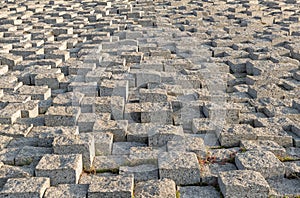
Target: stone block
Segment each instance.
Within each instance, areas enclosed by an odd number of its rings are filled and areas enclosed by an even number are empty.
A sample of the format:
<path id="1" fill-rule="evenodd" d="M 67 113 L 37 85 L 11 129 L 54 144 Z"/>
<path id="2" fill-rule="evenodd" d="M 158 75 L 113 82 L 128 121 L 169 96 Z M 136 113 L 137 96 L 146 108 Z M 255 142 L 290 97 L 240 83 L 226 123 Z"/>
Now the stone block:
<path id="1" fill-rule="evenodd" d="M 133 147 L 144 147 L 148 145 L 142 143 L 136 142 L 115 142 L 114 144 L 113 142 L 112 153 L 114 155 L 129 155 L 130 153 L 130 148 Z"/>
<path id="2" fill-rule="evenodd" d="M 127 141 L 131 142 L 135 142 L 148 143 L 148 130 L 151 128 L 153 128 L 153 124 L 151 123 L 130 123 L 128 124 L 127 137 Z"/>
<path id="3" fill-rule="evenodd" d="M 121 166 L 125 166 L 128 165 L 129 161 L 129 159 L 127 155 L 108 155 L 106 156 L 96 156 L 93 163 L 93 167 L 95 168 L 96 172 L 100 173 L 107 172 L 112 172 L 114 173 L 118 171 Z"/>
<path id="4" fill-rule="evenodd" d="M 26 166 L 13 166 L 2 164 L 1 168 L 0 169 L 0 189 L 2 189 L 2 188 L 5 184 L 9 178 L 25 178 L 32 177 L 34 174 L 34 170 Z"/>
<path id="5" fill-rule="evenodd" d="M 161 81 L 161 76 L 160 72 L 152 71 L 137 71 L 136 74 L 136 87 L 138 87 L 146 85 L 146 84 L 151 82 L 154 83 L 160 83 Z"/>
<path id="6" fill-rule="evenodd" d="M 7 105 L 2 109 L 0 109 L 0 123 L 3 124 L 11 124 L 15 123 L 18 118 L 21 118 L 21 112 L 22 104 L 16 103 L 10 103 Z"/>
<path id="7" fill-rule="evenodd" d="M 118 121 L 112 120 L 107 121 L 101 120 L 97 120 L 94 125 L 93 130 L 93 132 L 111 132 L 114 136 L 114 142 L 119 142 L 126 141 L 127 130 L 128 122 L 127 120 L 116 120 Z"/>
<path id="8" fill-rule="evenodd" d="M 85 198 L 87 197 L 88 185 L 84 184 L 62 184 L 55 186 L 51 186 L 51 187 L 47 189 L 44 195 L 44 198 L 57 198 L 55 197 L 66 198 L 72 197 L 81 198 Z"/>
<path id="9" fill-rule="evenodd" d="M 52 154 L 52 155 L 47 154 L 43 156 L 36 167 L 35 172 L 36 176 L 39 177 L 46 177 L 50 178 L 51 186 L 53 185 L 64 184 L 77 184 L 82 171 L 82 156 L 79 154 L 57 155 Z"/>
<path id="10" fill-rule="evenodd" d="M 164 153 L 163 153 L 158 156 L 158 160 L 159 174 L 161 179 L 166 178 L 168 178 L 174 180 L 177 185 L 189 185 L 196 184 L 200 183 L 200 168 L 197 157 L 195 153 L 187 152 L 166 152 Z"/>
<path id="11" fill-rule="evenodd" d="M 29 198 L 42 198 L 47 188 L 50 187 L 50 180 L 49 178 L 41 177 L 32 177 L 28 178 L 13 178 L 9 179 L 3 187 L 3 188 L 0 192 L 0 196 L 3 197 L 9 197 L 16 198 L 20 197 Z"/>
<path id="12" fill-rule="evenodd" d="M 52 102 L 53 102 L 53 106 L 79 106 L 84 96 L 84 94 L 76 92 L 66 92 L 68 93 L 59 94 L 54 98 Z"/>
<path id="13" fill-rule="evenodd" d="M 96 120 L 98 120 L 98 119 L 107 121 L 110 120 L 111 116 L 109 113 L 102 113 L 98 114 L 94 113 L 81 113 L 78 119 L 77 123 L 80 132 L 91 132 L 93 131 L 93 127 Z"/>
<path id="14" fill-rule="evenodd" d="M 178 187 L 178 191 L 180 195 L 181 198 L 192 198 L 203 197 L 212 198 L 216 198 L 221 196 L 220 192 L 219 192 L 212 186 L 189 186 L 181 187 L 182 186 Z"/>
<path id="15" fill-rule="evenodd" d="M 173 123 L 172 116 L 172 108 L 170 104 L 168 103 L 152 103 L 146 102 L 148 103 L 141 103 L 141 122 L 144 123 L 151 123 L 155 122 L 156 123 L 167 124 L 171 124 Z"/>
<path id="16" fill-rule="evenodd" d="M 111 155 L 112 151 L 113 139 L 113 134 L 108 132 L 104 133 L 96 132 L 92 132 L 94 133 L 89 133 L 92 134 L 94 136 L 95 142 L 95 154 L 96 156 L 105 155 Z"/>
<path id="17" fill-rule="evenodd" d="M 118 96 L 123 97 L 126 102 L 128 98 L 128 94 L 129 84 L 127 80 L 102 80 L 100 84 L 100 96 Z"/>
<path id="18" fill-rule="evenodd" d="M 74 126 L 76 123 L 78 119 L 80 112 L 80 107 L 68 106 L 52 106 L 48 108 L 48 110 L 45 115 L 45 122 L 46 126 Z"/>
<path id="19" fill-rule="evenodd" d="M 300 180 L 298 179 L 291 179 L 284 178 L 280 179 L 271 179 L 267 180 L 269 184 L 270 188 L 270 196 L 273 197 L 273 196 L 278 197 L 295 197 L 299 196 L 300 192 L 300 190 L 298 186 L 300 185 Z"/>
<path id="20" fill-rule="evenodd" d="M 249 125 L 245 124 L 237 124 L 233 125 L 226 125 L 220 133 L 219 141 L 220 141 L 221 146 L 230 147 L 239 146 L 241 140 L 256 140 L 257 138 L 257 136 L 253 129 L 254 128 Z"/>
<path id="21" fill-rule="evenodd" d="M 25 146 L 22 148 L 21 148 L 17 155 L 15 157 L 15 164 L 19 166 L 26 165 L 35 164 L 46 154 L 51 154 L 52 152 L 52 148 L 39 147 Z"/>
<path id="22" fill-rule="evenodd" d="M 76 135 L 72 135 L 55 137 L 53 143 L 53 149 L 55 154 L 63 155 L 72 154 L 82 154 L 83 165 L 84 169 L 89 169 L 92 165 L 95 155 L 95 147 L 94 136 L 90 134 L 86 133 L 81 133 L 83 134 Z"/>
<path id="23" fill-rule="evenodd" d="M 50 98 L 51 96 L 51 89 L 46 86 L 32 86 L 24 85 L 18 89 L 19 94 L 24 95 L 30 95 L 32 100 L 46 100 Z"/>
<path id="24" fill-rule="evenodd" d="M 247 197 L 251 198 L 258 197 L 265 197 L 267 198 L 269 195 L 269 186 L 267 182 L 263 176 L 258 172 L 257 172 L 250 170 L 237 170 L 235 171 L 221 172 L 218 181 L 220 188 L 220 189 L 222 193 L 225 198 L 234 197 L 234 198 L 243 197 Z"/>
<path id="25" fill-rule="evenodd" d="M 128 174 L 133 174 L 134 176 L 134 181 L 137 182 L 143 181 L 152 180 L 158 179 L 158 169 L 157 165 L 149 164 L 143 164 L 145 165 L 131 166 L 121 166 L 119 169 L 119 174 L 123 174 L 121 175 Z"/>
<path id="26" fill-rule="evenodd" d="M 92 182 L 89 186 L 88 193 L 88 197 L 92 198 L 105 197 L 109 198 L 120 197 L 132 197 L 133 195 L 134 181 L 133 175 L 120 175 L 116 176 L 106 176 L 98 177 L 96 182 Z"/>
<path id="27" fill-rule="evenodd" d="M 134 197 L 138 198 L 149 197 L 165 197 L 167 198 L 176 197 L 176 186 L 174 181 L 169 179 L 164 179 L 160 180 L 152 180 L 140 182 L 137 183 L 135 188 Z"/>
<path id="28" fill-rule="evenodd" d="M 269 151 L 273 153 L 274 155 L 279 156 L 283 156 L 287 153 L 286 152 L 285 148 L 276 143 L 276 142 L 268 140 L 242 140 L 240 144 L 240 148 L 241 147 L 247 150 L 256 150 Z"/>
<path id="29" fill-rule="evenodd" d="M 183 139 L 184 139 L 184 134 L 182 126 L 164 125 L 160 126 L 157 126 L 150 129 L 149 128 L 148 135 L 148 145 L 151 146 L 163 146 L 167 145 L 167 142 L 170 141 L 179 141 Z"/>
<path id="30" fill-rule="evenodd" d="M 272 152 L 268 151 L 256 150 L 258 151 L 254 150 L 252 151 L 248 151 L 244 153 L 240 153 L 236 155 L 235 161 L 237 168 L 241 170 L 251 170 L 259 172 L 266 178 L 280 178 L 284 177 L 285 171 L 285 167 L 284 165 Z"/>

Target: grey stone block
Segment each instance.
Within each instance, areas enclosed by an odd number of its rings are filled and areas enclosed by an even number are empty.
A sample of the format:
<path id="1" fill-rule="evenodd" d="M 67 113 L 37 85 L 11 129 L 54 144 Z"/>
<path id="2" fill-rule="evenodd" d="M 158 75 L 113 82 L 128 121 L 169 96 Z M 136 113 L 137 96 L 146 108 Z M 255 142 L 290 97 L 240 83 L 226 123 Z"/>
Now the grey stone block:
<path id="1" fill-rule="evenodd" d="M 82 171 L 82 157 L 80 154 L 60 155 L 50 155 L 48 154 L 43 156 L 36 167 L 35 172 L 36 176 L 39 177 L 49 177 L 50 179 L 51 185 L 66 184 L 77 184 Z"/>
<path id="2" fill-rule="evenodd" d="M 158 156 L 158 160 L 159 174 L 161 179 L 164 178 L 168 178 L 174 180 L 177 185 L 188 185 L 200 183 L 200 168 L 199 163 L 197 157 L 195 153 L 187 152 L 165 152 Z"/>

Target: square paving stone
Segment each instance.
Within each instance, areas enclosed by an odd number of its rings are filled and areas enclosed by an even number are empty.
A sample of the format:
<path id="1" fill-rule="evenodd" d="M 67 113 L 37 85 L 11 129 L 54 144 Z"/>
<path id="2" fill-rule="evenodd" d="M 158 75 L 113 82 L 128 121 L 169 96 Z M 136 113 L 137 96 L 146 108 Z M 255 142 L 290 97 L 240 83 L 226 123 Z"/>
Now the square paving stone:
<path id="1" fill-rule="evenodd" d="M 133 196 L 134 180 L 134 179 L 133 175 L 119 175 L 117 176 L 107 176 L 97 177 L 95 181 L 92 182 L 89 186 L 88 193 L 88 197 L 91 198 L 100 198 L 98 197 L 113 198 L 117 197 L 124 198 L 129 198 Z"/>
<path id="2" fill-rule="evenodd" d="M 248 151 L 244 153 L 240 153 L 236 155 L 235 161 L 237 168 L 241 170 L 251 170 L 256 171 L 261 173 L 265 178 L 284 177 L 285 171 L 285 167 L 283 163 L 271 152 L 270 151 L 252 150 L 254 151 Z"/>
<path id="3" fill-rule="evenodd" d="M 240 144 L 240 147 L 245 149 L 248 150 L 262 150 L 269 151 L 275 154 L 276 155 L 280 156 L 284 156 L 286 153 L 286 152 L 285 148 L 276 143 L 276 142 L 268 140 L 242 140 Z"/>
<path id="4" fill-rule="evenodd" d="M 69 107 L 61 106 L 51 106 L 48 110 L 45 115 L 45 125 L 48 126 L 75 126 L 76 123 L 80 114 L 80 109 L 79 107 L 67 106 Z"/>
<path id="5" fill-rule="evenodd" d="M 148 142 L 149 146 L 164 146 L 166 145 L 168 141 L 178 141 L 184 139 L 184 135 L 182 126 L 164 125 L 160 126 L 155 126 L 148 131 Z"/>
<path id="6" fill-rule="evenodd" d="M 94 136 L 90 134 L 86 133 L 81 133 L 83 134 L 76 135 L 72 135 L 56 137 L 54 138 L 53 145 L 54 153 L 57 154 L 65 154 L 63 155 L 72 154 L 82 154 L 83 165 L 84 169 L 89 169 L 92 165 L 95 155 L 95 147 Z"/>
<path id="7" fill-rule="evenodd" d="M 2 188 L 9 178 L 25 178 L 32 177 L 34 174 L 34 168 L 32 168 L 29 166 L 12 166 L 3 164 L 0 168 L 0 189 L 2 189 Z"/>
<path id="8" fill-rule="evenodd" d="M 200 183 L 200 168 L 199 163 L 197 157 L 195 153 L 187 152 L 167 152 L 163 153 L 158 156 L 158 160 L 159 174 L 161 179 L 166 178 L 168 178 L 174 180 L 177 185 L 189 185 L 196 184 Z"/>
<path id="9" fill-rule="evenodd" d="M 102 172 L 117 172 L 121 166 L 125 166 L 129 164 L 129 159 L 127 155 L 109 155 L 105 156 L 96 156 L 93 163 L 93 167 L 96 171 L 97 172 L 101 173 Z"/>
<path id="10" fill-rule="evenodd" d="M 42 198 L 44 193 L 46 190 L 46 188 L 50 187 L 50 180 L 49 178 L 41 177 L 32 177 L 28 178 L 12 178 L 7 181 L 3 188 L 0 192 L 0 196 L 2 197 L 19 198 Z"/>
<path id="11" fill-rule="evenodd" d="M 45 154 L 49 154 L 53 153 L 53 149 L 51 148 L 41 147 L 23 146 L 25 147 L 21 148 L 17 155 L 15 157 L 15 165 L 21 166 L 24 165 L 28 165 L 32 163 L 37 163 Z"/>
<path id="12" fill-rule="evenodd" d="M 69 197 L 76 198 L 85 198 L 87 197 L 88 185 L 84 184 L 60 184 L 62 185 L 54 186 L 53 186 L 47 189 L 45 193 L 44 198 L 71 198 Z"/>
<path id="13" fill-rule="evenodd" d="M 161 180 L 151 180 L 137 183 L 135 187 L 134 197 L 139 198 L 150 197 L 154 197 L 175 198 L 176 196 L 176 186 L 174 181 L 169 179 L 163 179 Z"/>
<path id="14" fill-rule="evenodd" d="M 48 154 L 43 156 L 36 167 L 35 173 L 37 177 L 49 177 L 51 182 L 51 185 L 66 184 L 77 184 L 81 173 L 82 171 L 82 157 L 80 154 L 60 155 L 50 155 Z"/>
<path id="15" fill-rule="evenodd" d="M 114 136 L 113 135 L 114 142 L 121 142 L 126 141 L 127 130 L 128 122 L 127 120 L 107 120 L 109 121 L 101 120 L 96 120 L 96 121 L 93 128 L 93 132 L 111 132 Z"/>
<path id="16" fill-rule="evenodd" d="M 212 186 L 189 186 L 183 187 L 179 186 L 178 189 L 179 195 L 180 193 L 180 198 L 199 198 L 203 197 L 208 198 L 218 198 L 221 196 L 219 192 Z"/>
<path id="17" fill-rule="evenodd" d="M 221 172 L 218 179 L 219 186 L 222 193 L 225 198 L 231 198 L 248 197 L 250 198 L 263 197 L 267 198 L 269 194 L 269 186 L 267 182 L 263 176 L 258 172 L 257 172 L 250 170 L 234 170 L 236 171 Z"/>
<path id="18" fill-rule="evenodd" d="M 119 173 L 122 174 L 133 174 L 134 176 L 134 181 L 137 182 L 151 180 L 158 179 L 158 169 L 157 165 L 149 164 L 142 164 L 144 165 L 132 166 L 121 166 L 119 170 Z"/>

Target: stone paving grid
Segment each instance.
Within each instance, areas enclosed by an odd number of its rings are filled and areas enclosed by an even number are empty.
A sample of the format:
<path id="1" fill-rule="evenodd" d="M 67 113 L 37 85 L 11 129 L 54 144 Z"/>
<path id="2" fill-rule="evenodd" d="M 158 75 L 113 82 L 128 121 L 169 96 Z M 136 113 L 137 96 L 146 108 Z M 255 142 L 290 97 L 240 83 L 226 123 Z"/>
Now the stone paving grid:
<path id="1" fill-rule="evenodd" d="M 203 1 L 189 0 L 113 0 L 72 0 L 50 1 L 0 0 L 0 197 L 133 197 L 221 197 L 284 197 L 300 197 L 300 191 L 300 46 L 300 0 L 265 1 L 261 0 L 207 0 Z"/>

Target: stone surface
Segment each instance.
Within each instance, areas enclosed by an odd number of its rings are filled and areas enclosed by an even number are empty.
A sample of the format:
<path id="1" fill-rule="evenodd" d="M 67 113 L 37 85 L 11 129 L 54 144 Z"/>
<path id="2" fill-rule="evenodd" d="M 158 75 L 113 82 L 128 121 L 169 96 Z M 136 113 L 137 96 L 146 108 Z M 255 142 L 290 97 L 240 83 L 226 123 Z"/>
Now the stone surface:
<path id="1" fill-rule="evenodd" d="M 77 184 L 81 173 L 83 164 L 82 161 L 82 156 L 78 154 L 69 155 L 44 155 L 36 167 L 35 172 L 36 176 L 39 177 L 49 177 L 50 179 L 51 185 L 66 184 Z"/>
<path id="2" fill-rule="evenodd" d="M 140 182 L 136 184 L 135 190 L 134 197 L 140 198 L 145 197 L 176 197 L 176 187 L 175 182 L 169 179 L 163 179 L 161 180 L 151 180 L 144 182 Z"/>

